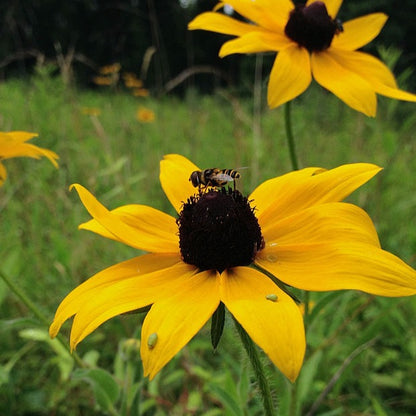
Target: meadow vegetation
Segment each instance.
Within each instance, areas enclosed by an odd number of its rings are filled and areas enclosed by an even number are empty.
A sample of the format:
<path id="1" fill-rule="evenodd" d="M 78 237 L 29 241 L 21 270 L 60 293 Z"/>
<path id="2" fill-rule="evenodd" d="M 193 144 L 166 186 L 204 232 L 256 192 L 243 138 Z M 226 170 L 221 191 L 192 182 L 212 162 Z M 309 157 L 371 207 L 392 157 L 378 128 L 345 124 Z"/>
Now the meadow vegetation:
<path id="1" fill-rule="evenodd" d="M 59 153 L 60 168 L 56 170 L 47 161 L 24 158 L 5 161 L 9 176 L 0 193 L 1 243 L 0 248 L 1 272 L 18 284 L 50 322 L 59 303 L 70 290 L 99 270 L 139 254 L 133 249 L 76 228 L 89 217 L 76 194 L 68 189 L 71 183 L 83 184 L 109 208 L 131 203 L 147 204 L 174 214 L 159 184 L 159 162 L 165 153 L 184 154 L 201 167 L 243 168 L 240 186 L 247 193 L 263 180 L 291 171 L 285 139 L 283 109 L 269 110 L 265 106 L 257 107 L 231 90 L 219 91 L 209 96 L 201 96 L 191 90 L 183 97 L 171 96 L 138 98 L 121 89 L 80 90 L 51 75 L 48 67 L 43 67 L 29 80 L 11 80 L 0 84 L 0 131 L 22 130 L 40 133 L 36 144 Z M 0 415 L 85 415 L 100 414 L 123 415 L 262 415 L 262 409 L 252 374 L 233 327 L 227 320 L 225 333 L 216 351 L 211 350 L 209 324 L 151 382 L 143 378 L 138 348 L 143 314 L 125 314 L 104 324 L 79 345 L 76 353 L 89 365 L 81 369 L 58 340 L 49 340 L 47 329 L 0 280 Z M 304 367 L 294 389 L 272 364 L 267 364 L 269 378 L 282 414 L 357 415 L 413 415 L 416 407 L 416 298 L 383 298 L 352 291 L 311 294 L 311 314 L 307 323 L 308 348 Z M 343 163 L 370 162 L 384 167 L 383 172 L 349 198 L 369 213 L 376 225 L 383 247 L 416 267 L 416 235 L 413 216 L 416 206 L 414 173 L 416 169 L 416 115 L 411 104 L 380 98 L 377 117 L 372 119 L 352 110 L 333 96 L 314 86 L 292 103 L 293 121 L 301 166 L 319 166 L 331 168 Z M 149 123 L 141 123 L 135 118 L 139 105 L 154 110 L 156 119 Z M 98 108 L 99 115 L 85 115 L 85 108 Z M 66 346 L 70 326 L 66 323 L 63 333 Z"/>

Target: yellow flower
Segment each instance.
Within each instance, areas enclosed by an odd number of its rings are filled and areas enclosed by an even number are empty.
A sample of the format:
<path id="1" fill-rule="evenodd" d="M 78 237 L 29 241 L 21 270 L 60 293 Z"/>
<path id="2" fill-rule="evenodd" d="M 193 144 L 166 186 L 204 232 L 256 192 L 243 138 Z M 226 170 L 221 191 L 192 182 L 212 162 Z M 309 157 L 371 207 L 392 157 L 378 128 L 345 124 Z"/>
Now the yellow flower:
<path id="1" fill-rule="evenodd" d="M 223 0 L 217 5 L 216 10 L 226 4 L 253 23 L 242 22 L 225 15 L 213 12 L 202 13 L 189 23 L 189 30 L 202 29 L 238 37 L 223 44 L 219 54 L 222 57 L 236 53 L 278 52 L 270 76 L 268 87 L 268 104 L 273 108 L 293 99 L 305 91 L 311 83 L 312 77 L 322 86 L 330 91 L 351 107 L 369 116 L 375 116 L 377 105 L 376 94 L 409 101 L 416 101 L 416 95 L 398 89 L 393 74 L 381 61 L 368 54 L 356 50 L 364 46 L 377 36 L 388 18 L 384 13 L 375 13 L 354 19 L 342 24 L 336 17 L 343 0 L 306 1 L 306 5 L 294 5 L 291 0 Z"/>
<path id="2" fill-rule="evenodd" d="M 99 108 L 95 107 L 82 107 L 81 111 L 83 115 L 98 117 L 101 113 L 101 111 Z"/>
<path id="3" fill-rule="evenodd" d="M 133 88 L 133 95 L 137 97 L 148 97 L 149 95 L 149 90 L 145 88 Z"/>
<path id="4" fill-rule="evenodd" d="M 155 113 L 151 110 L 147 108 L 143 107 L 140 107 L 137 111 L 136 116 L 137 120 L 143 123 L 150 123 L 154 121 L 155 119 Z"/>
<path id="5" fill-rule="evenodd" d="M 118 63 L 114 63 L 112 64 L 100 67 L 99 72 L 102 75 L 109 75 L 114 74 L 119 72 L 121 68 L 121 65 Z"/>
<path id="6" fill-rule="evenodd" d="M 0 132 L 0 186 L 3 184 L 7 176 L 7 172 L 1 160 L 17 157 L 30 157 L 38 159 L 42 157 L 42 156 L 47 157 L 56 168 L 58 167 L 56 160 L 59 158 L 57 154 L 50 150 L 39 147 L 26 142 L 39 134 L 20 131 L 14 131 L 10 132 Z"/>
<path id="7" fill-rule="evenodd" d="M 284 284 L 307 290 L 325 291 L 355 289 L 382 296 L 405 296 L 416 294 L 416 271 L 395 256 L 381 249 L 376 231 L 368 215 L 359 207 L 341 201 L 381 170 L 377 166 L 365 163 L 346 165 L 330 170 L 307 168 L 265 181 L 247 197 L 232 189 L 218 188 L 197 191 L 189 181 L 190 173 L 200 169 L 182 155 L 166 155 L 161 164 L 160 181 L 166 195 L 178 214 L 178 218 L 145 205 L 126 205 L 109 211 L 86 189 L 78 184 L 73 185 L 84 205 L 93 218 L 79 227 L 150 253 L 117 264 L 98 273 L 73 290 L 59 305 L 49 335 L 56 336 L 64 322 L 74 315 L 69 345 L 73 348 L 105 321 L 117 315 L 150 306 L 142 327 L 141 355 L 146 376 L 153 378 L 192 338 L 205 324 L 222 303 L 278 368 L 292 381 L 296 379 L 301 368 L 305 349 L 305 337 L 301 311 L 289 295 L 279 287 Z"/>

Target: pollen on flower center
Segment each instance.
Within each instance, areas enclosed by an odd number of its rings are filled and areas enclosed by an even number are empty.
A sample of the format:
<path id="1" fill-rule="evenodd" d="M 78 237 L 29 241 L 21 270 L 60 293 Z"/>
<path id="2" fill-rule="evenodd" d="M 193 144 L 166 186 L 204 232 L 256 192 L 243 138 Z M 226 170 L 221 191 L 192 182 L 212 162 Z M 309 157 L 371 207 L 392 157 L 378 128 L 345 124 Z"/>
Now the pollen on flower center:
<path id="1" fill-rule="evenodd" d="M 343 31 L 342 26 L 339 20 L 331 18 L 328 14 L 325 3 L 321 1 L 316 1 L 307 6 L 297 4 L 291 12 L 285 28 L 285 34 L 291 39 L 310 51 L 322 51 L 330 47 L 334 35 Z"/>
<path id="2" fill-rule="evenodd" d="M 221 272 L 226 269 L 237 266 L 248 265 L 253 262 L 256 253 L 264 247 L 264 243 L 260 227 L 248 199 L 236 190 L 222 188 L 210 190 L 191 197 L 185 203 L 177 221 L 179 228 L 180 251 L 184 262 L 197 266 L 201 270 L 208 270 L 213 269 Z"/>

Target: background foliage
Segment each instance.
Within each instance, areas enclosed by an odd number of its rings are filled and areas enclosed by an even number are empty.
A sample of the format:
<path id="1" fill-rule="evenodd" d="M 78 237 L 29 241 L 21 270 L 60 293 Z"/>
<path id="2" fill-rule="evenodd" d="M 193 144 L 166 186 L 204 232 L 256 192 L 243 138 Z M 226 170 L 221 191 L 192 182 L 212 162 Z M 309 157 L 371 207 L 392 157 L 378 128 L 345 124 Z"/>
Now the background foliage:
<path id="1" fill-rule="evenodd" d="M 37 60 L 58 60 L 62 71 L 69 71 L 80 83 L 87 84 L 100 66 L 119 62 L 125 71 L 132 71 L 145 78 L 147 86 L 160 94 L 172 88 L 172 83 L 179 75 L 199 74 L 187 79 L 187 83 L 174 84 L 178 93 L 191 85 L 205 91 L 212 91 L 217 84 L 244 85 L 245 80 L 253 74 L 254 57 L 235 55 L 221 59 L 217 58 L 219 49 L 226 36 L 202 31 L 187 32 L 187 23 L 200 12 L 212 9 L 217 2 L 213 0 L 76 0 L 61 2 L 50 0 L 2 0 L 0 23 L 0 69 L 4 78 L 13 74 L 22 76 L 32 72 Z M 391 16 L 378 38 L 371 45 L 371 52 L 375 53 L 378 46 L 395 47 L 403 52 L 397 68 L 400 72 L 416 63 L 415 37 L 416 3 L 412 0 L 403 0 L 398 3 L 393 0 L 345 0 L 338 17 L 344 21 L 372 12 L 383 12 Z M 142 67 L 146 52 L 150 53 L 145 60 L 149 59 L 149 68 Z M 409 84 L 413 89 L 416 85 L 416 78 L 412 77 Z M 267 63 L 272 63 L 272 55 Z"/>

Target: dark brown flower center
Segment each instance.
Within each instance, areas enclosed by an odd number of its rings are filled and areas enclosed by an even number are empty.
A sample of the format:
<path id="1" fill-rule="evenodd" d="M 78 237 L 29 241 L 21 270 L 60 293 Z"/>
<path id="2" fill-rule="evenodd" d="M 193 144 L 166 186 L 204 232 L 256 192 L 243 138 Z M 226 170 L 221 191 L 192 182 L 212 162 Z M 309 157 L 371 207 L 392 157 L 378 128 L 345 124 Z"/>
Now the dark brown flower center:
<path id="1" fill-rule="evenodd" d="M 308 6 L 297 4 L 290 14 L 289 19 L 285 27 L 285 33 L 289 38 L 310 51 L 322 51 L 330 47 L 334 35 L 343 31 L 341 22 L 337 19 L 332 19 L 328 14 L 325 3 L 321 1 L 315 1 Z"/>
<path id="2" fill-rule="evenodd" d="M 248 199 L 236 190 L 222 188 L 210 190 L 191 197 L 185 203 L 177 221 L 179 228 L 180 251 L 184 262 L 194 265 L 201 270 L 208 270 L 213 269 L 221 272 L 228 268 L 251 264 L 255 257 L 256 253 L 264 247 L 264 243 L 260 227 Z"/>

